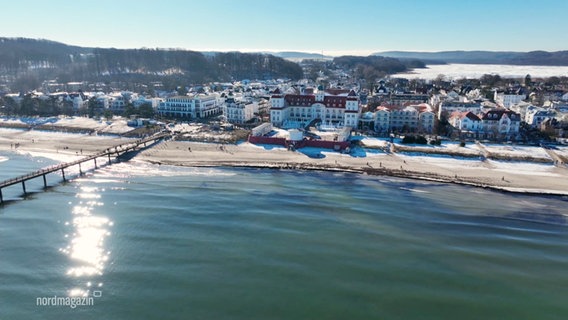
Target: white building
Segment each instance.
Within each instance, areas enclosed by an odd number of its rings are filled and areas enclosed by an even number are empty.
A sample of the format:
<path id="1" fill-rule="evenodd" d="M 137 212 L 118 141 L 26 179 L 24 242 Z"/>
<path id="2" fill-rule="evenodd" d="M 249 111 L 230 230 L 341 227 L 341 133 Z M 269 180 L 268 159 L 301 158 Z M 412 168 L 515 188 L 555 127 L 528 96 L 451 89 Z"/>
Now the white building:
<path id="1" fill-rule="evenodd" d="M 189 119 L 194 119 L 205 118 L 220 114 L 221 112 L 220 104 L 221 100 L 217 94 L 195 94 L 197 95 L 185 96 L 177 96 L 169 98 L 159 104 L 158 109 L 158 114 L 162 116 Z"/>
<path id="2" fill-rule="evenodd" d="M 432 109 L 426 102 L 418 105 L 411 105 L 406 107 L 393 105 L 389 106 L 379 106 L 376 110 L 374 118 L 374 128 L 376 132 L 383 133 L 387 133 L 392 131 L 403 132 L 414 132 L 431 133 L 434 131 L 435 119 L 435 115 L 432 111 Z"/>
<path id="3" fill-rule="evenodd" d="M 471 112 L 466 112 L 454 111 L 448 119 L 449 123 L 455 128 L 461 131 L 465 132 L 478 133 L 483 131 L 483 124 L 481 120 L 478 116 Z"/>
<path id="4" fill-rule="evenodd" d="M 435 122 L 435 113 L 431 111 L 424 111 L 419 113 L 419 131 L 425 133 L 432 134 L 434 130 Z"/>
<path id="5" fill-rule="evenodd" d="M 458 111 L 459 112 L 471 112 L 475 114 L 481 112 L 481 104 L 477 102 L 442 102 L 439 107 L 438 112 L 438 117 L 440 120 L 444 116 L 448 117 L 454 112 Z"/>
<path id="6" fill-rule="evenodd" d="M 110 103 L 110 109 L 113 113 L 118 114 L 123 113 L 125 110 L 126 106 L 128 102 L 125 98 L 121 96 L 116 96 L 118 97 L 113 98 Z"/>
<path id="7" fill-rule="evenodd" d="M 519 103 L 527 98 L 527 95 L 522 91 L 524 90 L 518 89 L 520 90 L 497 91 L 495 91 L 494 95 L 494 99 L 497 104 L 502 107 L 507 108 Z"/>
<path id="8" fill-rule="evenodd" d="M 391 113 L 389 109 L 385 107 L 381 106 L 378 106 L 375 113 L 375 117 L 374 130 L 377 132 L 382 133 L 386 133 L 390 132 L 391 128 L 390 123 L 390 117 Z"/>
<path id="9" fill-rule="evenodd" d="M 413 132 L 417 131 L 418 125 L 418 110 L 412 106 L 408 106 L 401 109 L 391 109 L 391 115 L 390 117 L 391 121 L 390 125 L 392 130 L 399 132 Z"/>
<path id="10" fill-rule="evenodd" d="M 520 126 L 520 114 L 514 112 L 509 110 L 490 110 L 481 116 L 483 133 L 486 138 L 504 138 L 509 139 L 518 135 Z"/>
<path id="11" fill-rule="evenodd" d="M 132 101 L 134 107 L 138 108 L 142 105 L 146 104 L 150 105 L 153 109 L 157 109 L 159 105 L 163 100 L 159 98 L 147 98 L 143 96 L 141 96 Z"/>
<path id="12" fill-rule="evenodd" d="M 321 120 L 322 126 L 335 128 L 348 127 L 356 127 L 358 122 L 361 110 L 358 97 L 353 90 L 349 91 L 345 90 L 337 90 L 319 91 L 314 94 L 311 90 L 303 94 L 282 94 L 278 88 L 273 93 L 270 100 L 270 116 L 271 122 L 275 127 L 296 128 L 304 127 L 314 120 Z"/>
<path id="13" fill-rule="evenodd" d="M 529 110 L 535 109 L 539 108 L 527 102 L 521 102 L 510 107 L 509 110 L 513 111 L 520 114 L 521 118 L 521 121 L 526 121 L 526 115 Z"/>
<path id="14" fill-rule="evenodd" d="M 103 109 L 104 110 L 109 109 L 110 105 L 108 96 L 104 95 L 97 95 L 95 99 L 97 106 L 99 106 L 99 109 Z"/>
<path id="15" fill-rule="evenodd" d="M 78 110 L 82 108 L 83 107 L 88 105 L 88 99 L 87 101 L 83 100 L 81 95 L 80 94 L 73 98 L 73 108 L 74 110 Z"/>
<path id="16" fill-rule="evenodd" d="M 238 124 L 242 124 L 247 122 L 254 118 L 256 112 L 258 114 L 259 107 L 257 103 L 251 102 L 241 101 L 237 101 L 231 93 L 225 101 L 223 108 L 223 112 L 228 122 Z"/>
<path id="17" fill-rule="evenodd" d="M 525 122 L 534 128 L 539 128 L 542 122 L 548 118 L 552 119 L 556 117 L 556 112 L 553 110 L 541 108 L 534 107 L 527 110 L 526 113 L 525 118 Z"/>
<path id="18" fill-rule="evenodd" d="M 256 127 L 254 127 L 251 131 L 251 135 L 254 136 L 260 136 L 264 135 L 268 133 L 273 129 L 271 124 L 269 123 L 264 123 Z"/>

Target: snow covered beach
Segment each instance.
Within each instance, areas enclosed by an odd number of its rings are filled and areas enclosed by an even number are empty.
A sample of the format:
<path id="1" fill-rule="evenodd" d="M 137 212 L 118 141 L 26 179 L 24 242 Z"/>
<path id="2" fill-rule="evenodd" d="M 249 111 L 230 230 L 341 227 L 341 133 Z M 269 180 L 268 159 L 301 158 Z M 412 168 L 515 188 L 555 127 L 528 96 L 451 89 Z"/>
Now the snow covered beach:
<path id="1" fill-rule="evenodd" d="M 269 168 L 279 168 L 295 170 L 319 170 L 340 171 L 401 177 L 462 184 L 515 192 L 558 195 L 568 195 L 568 172 L 565 168 L 557 167 L 549 163 L 536 163 L 486 160 L 482 161 L 478 159 L 402 154 L 388 154 L 371 150 L 350 154 L 342 154 L 328 150 L 309 148 L 303 148 L 293 152 L 281 147 L 253 145 L 247 142 L 236 145 L 225 145 L 222 150 L 215 144 L 171 141 L 162 144 L 153 149 L 142 152 L 136 159 L 163 164 L 189 166 L 223 166 Z"/>
<path id="2" fill-rule="evenodd" d="M 256 145 L 246 142 L 235 144 L 225 144 L 184 141 L 167 141 L 140 153 L 135 159 L 160 164 L 183 166 L 221 166 L 341 171 L 401 177 L 464 184 L 515 192 L 562 195 L 568 195 L 568 171 L 565 165 L 555 166 L 554 161 L 543 148 L 505 145 L 495 145 L 479 146 L 472 143 L 463 148 L 450 143 L 436 149 L 449 151 L 447 155 L 443 152 L 432 154 L 427 152 L 430 147 L 394 145 L 400 152 L 386 153 L 381 150 L 386 141 L 378 139 L 367 138 L 362 141 L 364 147 L 358 148 L 350 154 L 343 154 L 326 149 L 306 148 L 290 151 L 282 147 L 269 145 Z M 129 139 L 114 135 L 94 135 L 53 131 L 27 130 L 0 128 L 0 150 L 8 150 L 67 161 L 123 143 Z M 75 127 L 90 130 L 102 123 L 85 123 L 84 118 L 75 121 L 67 120 L 65 127 Z M 482 152 L 481 147 L 500 160 L 484 159 L 479 156 Z M 540 161 L 506 161 L 507 156 L 522 159 L 540 159 Z M 127 132 L 122 125 L 110 123 L 104 126 L 120 128 L 116 133 Z M 566 150 L 560 149 L 557 154 L 565 155 Z"/>

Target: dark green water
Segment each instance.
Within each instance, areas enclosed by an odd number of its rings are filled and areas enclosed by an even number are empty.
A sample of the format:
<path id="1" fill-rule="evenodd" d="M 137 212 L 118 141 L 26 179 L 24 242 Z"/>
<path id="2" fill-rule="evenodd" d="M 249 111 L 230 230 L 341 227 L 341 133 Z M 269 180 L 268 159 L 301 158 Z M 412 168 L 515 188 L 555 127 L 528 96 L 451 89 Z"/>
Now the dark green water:
<path id="1" fill-rule="evenodd" d="M 347 174 L 257 170 L 205 169 L 162 167 L 135 162 L 105 168 L 87 176 L 33 195 L 27 201 L 13 201 L 0 209 L 0 319 L 407 319 L 568 319 L 568 233 L 566 199 L 512 195 L 459 186 Z M 93 296 L 94 305 L 78 307 L 37 305 L 37 297 L 80 295 Z M 14 170 L 37 166 L 37 159 L 9 155 L 11 160 L 0 162 L 0 176 L 10 175 Z M 17 199 L 19 189 L 3 192 Z"/>

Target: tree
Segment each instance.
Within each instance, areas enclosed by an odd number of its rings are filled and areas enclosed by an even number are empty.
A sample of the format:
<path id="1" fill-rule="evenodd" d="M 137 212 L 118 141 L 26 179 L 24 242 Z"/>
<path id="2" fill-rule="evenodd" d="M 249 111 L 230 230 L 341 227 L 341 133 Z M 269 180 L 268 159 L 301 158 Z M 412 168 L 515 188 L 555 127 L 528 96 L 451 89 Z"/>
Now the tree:
<path id="1" fill-rule="evenodd" d="M 403 138 L 402 143 L 405 144 L 412 144 L 416 142 L 416 138 L 413 136 L 407 135 Z"/>
<path id="2" fill-rule="evenodd" d="M 438 133 L 441 135 L 449 135 L 451 126 L 448 120 L 447 114 L 442 114 L 442 115 L 438 122 Z"/>
<path id="3" fill-rule="evenodd" d="M 130 117 L 132 115 L 136 114 L 137 112 L 136 108 L 130 103 L 128 103 L 124 110 L 123 115 L 125 117 Z"/>
<path id="4" fill-rule="evenodd" d="M 530 74 L 528 74 L 525 76 L 524 83 L 525 87 L 530 87 L 532 84 L 531 78 Z"/>
<path id="5" fill-rule="evenodd" d="M 498 85 L 502 82 L 502 78 L 498 75 L 484 74 L 480 79 L 482 85 L 485 85 L 491 87 Z"/>
<path id="6" fill-rule="evenodd" d="M 178 96 L 183 96 L 187 95 L 188 92 L 186 87 L 184 86 L 179 86 L 176 88 Z"/>
<path id="7" fill-rule="evenodd" d="M 87 113 L 89 118 L 93 118 L 96 114 L 97 106 L 98 108 L 98 103 L 96 97 L 91 97 L 88 101 L 87 105 L 88 105 L 87 109 Z"/>
<path id="8" fill-rule="evenodd" d="M 38 103 L 37 99 L 32 98 L 31 94 L 26 94 L 23 98 L 21 102 L 20 113 L 20 115 L 32 116 L 37 114 L 38 108 Z"/>
<path id="9" fill-rule="evenodd" d="M 546 84 L 548 84 L 552 86 L 556 86 L 560 84 L 561 82 L 559 77 L 553 76 L 551 77 L 550 77 L 546 80 Z"/>
<path id="10" fill-rule="evenodd" d="M 113 115 L 112 111 L 111 111 L 108 109 L 106 109 L 103 113 L 103 115 L 107 121 L 112 119 Z"/>
<path id="11" fill-rule="evenodd" d="M 148 103 L 143 103 L 138 109 L 138 114 L 143 118 L 151 118 L 153 117 L 155 112 L 154 111 L 153 107 Z"/>
<path id="12" fill-rule="evenodd" d="M 41 99 L 38 99 L 38 115 L 43 116 L 48 116 L 57 115 L 61 114 L 61 109 L 59 103 L 55 100 L 57 99 L 49 99 L 45 100 Z"/>
<path id="13" fill-rule="evenodd" d="M 5 107 L 3 112 L 6 114 L 10 115 L 15 114 L 19 114 L 20 110 L 20 107 L 16 101 L 11 97 L 4 97 L 4 101 L 2 105 Z"/>
<path id="14" fill-rule="evenodd" d="M 446 78 L 447 77 L 443 74 L 438 74 L 434 80 L 434 82 L 433 82 L 436 86 L 440 88 L 443 87 L 444 82 Z"/>
<path id="15" fill-rule="evenodd" d="M 415 142 L 417 144 L 426 144 L 428 143 L 427 139 L 423 136 L 420 135 L 416 137 Z"/>
<path id="16" fill-rule="evenodd" d="M 73 116 L 75 112 L 73 108 L 73 104 L 71 102 L 67 101 L 63 101 L 61 105 L 61 114 L 69 116 Z M 82 107 L 84 111 L 87 108 L 83 107 Z M 81 111 L 82 110 L 78 110 L 79 114 Z"/>

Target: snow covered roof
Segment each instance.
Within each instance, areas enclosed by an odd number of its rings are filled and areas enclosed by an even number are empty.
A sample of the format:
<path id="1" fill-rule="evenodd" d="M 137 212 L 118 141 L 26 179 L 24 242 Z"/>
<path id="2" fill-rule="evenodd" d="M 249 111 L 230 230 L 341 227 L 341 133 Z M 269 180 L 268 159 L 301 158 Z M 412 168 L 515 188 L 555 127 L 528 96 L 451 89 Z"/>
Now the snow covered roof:
<path id="1" fill-rule="evenodd" d="M 451 114 L 450 118 L 456 118 L 463 119 L 468 118 L 469 120 L 476 121 L 481 121 L 481 120 L 478 116 L 471 112 L 464 112 L 456 111 Z"/>

